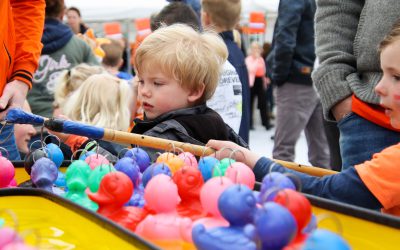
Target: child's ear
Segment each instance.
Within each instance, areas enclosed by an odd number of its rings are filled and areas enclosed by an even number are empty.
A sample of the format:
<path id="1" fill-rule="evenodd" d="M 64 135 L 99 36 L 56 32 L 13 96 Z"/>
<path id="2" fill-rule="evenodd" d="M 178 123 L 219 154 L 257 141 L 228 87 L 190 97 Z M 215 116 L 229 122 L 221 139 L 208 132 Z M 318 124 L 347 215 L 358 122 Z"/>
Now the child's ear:
<path id="1" fill-rule="evenodd" d="M 194 102 L 195 102 L 200 99 L 203 95 L 205 89 L 205 85 L 206 84 L 202 83 L 201 86 L 199 86 L 196 90 L 192 90 L 189 94 L 188 97 L 188 101 L 193 103 Z"/>
<path id="2" fill-rule="evenodd" d="M 207 12 L 203 11 L 201 11 L 201 19 L 202 23 L 204 26 L 208 26 L 211 25 L 211 21 L 210 16 Z"/>

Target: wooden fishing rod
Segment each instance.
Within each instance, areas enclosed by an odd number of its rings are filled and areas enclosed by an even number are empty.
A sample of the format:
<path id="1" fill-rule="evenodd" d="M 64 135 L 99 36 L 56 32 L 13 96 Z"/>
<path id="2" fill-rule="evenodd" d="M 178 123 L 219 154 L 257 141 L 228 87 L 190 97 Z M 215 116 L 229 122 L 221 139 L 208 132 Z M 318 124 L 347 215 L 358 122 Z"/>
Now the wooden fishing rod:
<path id="1" fill-rule="evenodd" d="M 7 114 L 5 119 L 7 123 L 41 125 L 52 131 L 89 137 L 92 139 L 97 139 L 124 144 L 130 144 L 163 150 L 170 150 L 174 148 L 179 148 L 184 151 L 189 152 L 197 156 L 207 156 L 215 153 L 215 150 L 209 147 L 197 145 L 160 138 L 138 134 L 103 128 L 72 121 L 52 118 L 47 118 L 28 113 L 20 109 L 10 109 Z M 280 160 L 273 160 L 276 162 L 287 168 L 313 176 L 322 176 L 336 174 L 337 172 L 331 170 L 309 166 L 299 164 Z"/>

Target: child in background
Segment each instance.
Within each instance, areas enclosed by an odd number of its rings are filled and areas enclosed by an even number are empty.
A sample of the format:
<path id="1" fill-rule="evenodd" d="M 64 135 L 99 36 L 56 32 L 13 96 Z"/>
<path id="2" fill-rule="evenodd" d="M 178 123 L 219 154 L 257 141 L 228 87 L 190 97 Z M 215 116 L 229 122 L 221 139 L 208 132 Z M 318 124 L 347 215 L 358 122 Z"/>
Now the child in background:
<path id="1" fill-rule="evenodd" d="M 283 173 L 292 173 L 300 178 L 303 192 L 326 198 L 372 209 L 380 209 L 384 212 L 400 216 L 400 169 L 398 165 L 400 161 L 400 143 L 389 147 L 378 153 L 374 154 L 372 159 L 363 163 L 347 169 L 337 174 L 323 177 L 322 178 L 310 176 L 287 169 L 267 158 L 258 156 L 247 149 L 238 146 L 233 143 L 217 141 L 212 140 L 207 145 L 216 149 L 229 148 L 242 150 L 243 154 L 237 154 L 236 161 L 242 161 L 252 168 L 256 176 L 257 180 L 261 180 L 271 170 Z M 393 27 L 393 28 L 380 44 L 379 48 L 381 65 L 383 72 L 382 78 L 375 88 L 375 92 L 379 95 L 381 107 L 385 110 L 386 115 L 390 117 L 391 126 L 400 129 L 400 19 Z M 221 151 L 220 157 L 226 156 L 226 149 L 225 152 Z"/>
<path id="2" fill-rule="evenodd" d="M 92 75 L 97 74 L 105 73 L 106 72 L 103 67 L 99 66 L 91 66 L 87 64 L 83 63 L 78 65 L 71 69 L 65 71 L 60 74 L 57 86 L 55 90 L 54 97 L 55 101 L 53 103 L 54 111 L 52 116 L 57 116 L 60 114 L 65 102 L 69 97 L 86 79 Z"/>
<path id="3" fill-rule="evenodd" d="M 248 74 L 243 53 L 234 40 L 234 36 L 233 29 L 240 20 L 241 8 L 241 0 L 202 0 L 202 21 L 203 27 L 215 29 L 223 39 L 228 49 L 228 60 L 234 67 L 239 77 L 242 87 L 242 114 L 239 134 L 247 143 L 249 139 L 250 119 L 250 92 L 248 80 Z"/>
<path id="4" fill-rule="evenodd" d="M 124 80 L 119 79 L 107 73 L 91 75 L 71 96 L 66 103 L 63 110 L 66 118 L 76 121 L 100 127 L 124 131 L 128 131 L 130 123 L 130 115 L 133 111 L 131 110 L 136 102 L 133 92 L 132 87 Z M 61 139 L 64 143 L 70 147 L 73 153 L 80 148 L 88 150 L 95 150 L 97 143 L 89 143 L 93 141 L 86 137 L 52 132 Z M 127 147 L 127 145 L 122 145 L 99 140 L 98 143 L 100 146 L 99 152 L 104 155 L 108 155 L 108 159 L 112 161 L 118 160 L 115 157 L 122 149 Z"/>
<path id="5" fill-rule="evenodd" d="M 64 113 L 69 119 L 100 127 L 124 131 L 127 131 L 130 123 L 131 104 L 134 100 L 132 99 L 133 91 L 127 82 L 106 73 L 89 76 L 70 97 L 63 108 Z"/>
<path id="6" fill-rule="evenodd" d="M 269 81 L 265 76 L 266 72 L 266 67 L 264 59 L 261 56 L 261 49 L 259 44 L 255 41 L 251 43 L 249 50 L 249 56 L 246 57 L 245 62 L 249 73 L 250 99 L 251 104 L 250 107 L 250 128 L 254 130 L 253 124 L 254 100 L 257 95 L 257 106 L 260 111 L 260 113 L 262 124 L 268 130 L 272 127 L 270 123 L 270 119 L 267 115 L 267 108 L 266 91 L 268 87 Z"/>
<path id="7" fill-rule="evenodd" d="M 123 55 L 124 49 L 119 41 L 111 39 L 108 39 L 111 41 L 108 43 L 103 43 L 101 46 L 102 50 L 106 53 L 102 60 L 102 64 L 105 69 L 111 74 L 117 76 L 118 78 L 130 81 L 133 79 L 133 76 L 128 73 L 120 71 L 120 67 L 124 64 Z"/>

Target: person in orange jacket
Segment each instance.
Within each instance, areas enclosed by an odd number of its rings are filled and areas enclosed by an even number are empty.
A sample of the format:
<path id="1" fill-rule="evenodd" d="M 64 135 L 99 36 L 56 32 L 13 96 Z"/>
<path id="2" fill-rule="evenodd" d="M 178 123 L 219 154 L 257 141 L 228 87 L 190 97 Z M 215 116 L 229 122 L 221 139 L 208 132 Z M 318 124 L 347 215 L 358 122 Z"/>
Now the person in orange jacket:
<path id="1" fill-rule="evenodd" d="M 45 11 L 45 0 L 2 0 L 0 3 L 0 15 L 1 15 L 0 28 L 0 119 L 3 119 L 8 109 L 18 107 L 22 108 L 28 91 L 32 86 L 32 77 L 38 65 L 38 60 L 42 49 L 41 38 L 43 32 Z M 18 160 L 20 157 L 15 142 L 12 125 L 0 125 L 0 147 L 7 149 L 10 160 Z M 11 134 L 10 139 L 6 138 Z"/>

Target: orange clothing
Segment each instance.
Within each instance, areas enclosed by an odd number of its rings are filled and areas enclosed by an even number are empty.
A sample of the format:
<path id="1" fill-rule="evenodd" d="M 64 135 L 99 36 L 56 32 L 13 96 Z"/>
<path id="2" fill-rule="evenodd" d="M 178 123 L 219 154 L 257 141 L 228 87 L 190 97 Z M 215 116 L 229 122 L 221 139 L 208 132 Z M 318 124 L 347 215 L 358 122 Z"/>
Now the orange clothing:
<path id="1" fill-rule="evenodd" d="M 382 150 L 382 152 L 374 154 L 371 160 L 355 166 L 356 169 L 360 177 L 366 186 L 379 201 L 383 207 L 382 212 L 388 213 L 400 216 L 400 167 L 397 165 L 400 161 L 400 143 Z"/>
<path id="2" fill-rule="evenodd" d="M 248 70 L 249 78 L 249 85 L 251 88 L 254 84 L 255 78 L 258 77 L 262 77 L 264 76 L 266 72 L 266 68 L 264 59 L 261 57 L 256 57 L 258 58 L 251 56 L 247 56 L 245 60 L 246 65 Z"/>
<path id="3" fill-rule="evenodd" d="M 0 96 L 2 94 L 5 84 L 13 80 L 19 80 L 25 83 L 31 88 L 32 78 L 33 74 L 37 68 L 42 47 L 41 40 L 44 25 L 45 9 L 45 0 L 0 0 L 0 16 L 1 14 L 0 28 Z"/>
<path id="4" fill-rule="evenodd" d="M 89 138 L 82 136 L 74 135 L 70 135 L 66 141 L 64 143 L 70 147 L 72 152 L 74 153 L 78 150 L 79 150 L 82 145 L 87 141 L 88 141 Z"/>
<path id="5" fill-rule="evenodd" d="M 352 97 L 352 111 L 358 115 L 369 121 L 374 123 L 380 126 L 391 130 L 400 132 L 400 129 L 393 128 L 390 122 L 390 118 L 389 117 L 385 115 L 384 110 L 380 105 L 377 105 L 366 103 L 359 99 L 354 95 Z"/>

